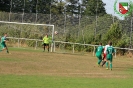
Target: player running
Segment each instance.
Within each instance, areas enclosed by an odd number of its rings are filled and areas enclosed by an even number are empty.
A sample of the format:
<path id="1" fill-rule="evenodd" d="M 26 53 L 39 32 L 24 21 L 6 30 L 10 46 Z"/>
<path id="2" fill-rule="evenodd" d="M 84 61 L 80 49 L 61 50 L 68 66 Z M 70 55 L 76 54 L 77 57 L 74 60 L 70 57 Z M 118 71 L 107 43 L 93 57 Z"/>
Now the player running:
<path id="1" fill-rule="evenodd" d="M 102 60 L 102 58 L 103 48 L 102 43 L 99 43 L 99 45 L 97 49 L 96 50 L 96 57 L 98 58 L 98 62 L 97 63 L 99 67 Z"/>
<path id="2" fill-rule="evenodd" d="M 108 46 L 107 44 L 104 48 L 103 59 L 102 66 L 103 68 L 103 66 L 106 62 L 107 50 L 107 49 L 109 46 L 110 42 L 109 41 Z"/>
<path id="3" fill-rule="evenodd" d="M 8 54 L 9 52 L 6 44 L 7 38 L 6 40 L 7 34 L 6 32 L 3 37 L 2 36 L 0 44 L 2 48 L 0 51 L 2 51 L 6 50 Z"/>
<path id="4" fill-rule="evenodd" d="M 112 41 L 111 43 L 110 41 L 109 46 L 107 49 L 107 58 L 106 56 L 107 60 L 106 65 L 106 69 L 109 69 L 109 65 L 107 64 L 110 64 L 110 70 L 112 70 L 112 65 L 113 53 L 115 52 L 113 47 L 112 46 Z"/>
<path id="5" fill-rule="evenodd" d="M 43 52 L 45 51 L 45 46 L 48 50 L 49 53 L 49 46 L 51 39 L 47 34 L 46 35 L 43 39 L 43 47 L 44 51 Z"/>

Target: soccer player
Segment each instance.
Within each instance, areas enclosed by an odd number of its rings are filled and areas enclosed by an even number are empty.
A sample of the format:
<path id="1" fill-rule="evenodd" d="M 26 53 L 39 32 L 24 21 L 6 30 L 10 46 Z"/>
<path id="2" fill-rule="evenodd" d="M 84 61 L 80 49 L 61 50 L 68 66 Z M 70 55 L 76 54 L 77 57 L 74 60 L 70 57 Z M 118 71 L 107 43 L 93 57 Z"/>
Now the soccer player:
<path id="1" fill-rule="evenodd" d="M 44 51 L 43 52 L 45 51 L 45 46 L 48 50 L 49 53 L 49 44 L 51 40 L 49 39 L 51 39 L 46 33 L 46 35 L 43 39 L 43 47 Z"/>
<path id="2" fill-rule="evenodd" d="M 99 45 L 97 49 L 96 50 L 96 57 L 98 58 L 98 62 L 97 63 L 99 67 L 102 60 L 102 58 L 103 48 L 102 43 L 99 43 Z"/>
<path id="3" fill-rule="evenodd" d="M 113 54 L 115 52 L 113 47 L 112 46 L 112 41 L 111 43 L 110 41 L 109 46 L 107 49 L 107 55 L 106 59 L 107 57 L 106 65 L 106 69 L 109 69 L 109 63 L 110 65 L 110 70 L 112 70 L 112 66 Z"/>
<path id="4" fill-rule="evenodd" d="M 6 50 L 8 54 L 9 52 L 6 44 L 7 38 L 6 40 L 7 34 L 6 32 L 3 37 L 2 36 L 0 44 L 2 48 L 0 51 Z"/>
<path id="5" fill-rule="evenodd" d="M 110 42 L 107 43 L 109 44 L 104 47 L 103 59 L 102 66 L 103 68 L 103 66 L 106 62 L 107 50 L 107 49 L 109 46 Z"/>

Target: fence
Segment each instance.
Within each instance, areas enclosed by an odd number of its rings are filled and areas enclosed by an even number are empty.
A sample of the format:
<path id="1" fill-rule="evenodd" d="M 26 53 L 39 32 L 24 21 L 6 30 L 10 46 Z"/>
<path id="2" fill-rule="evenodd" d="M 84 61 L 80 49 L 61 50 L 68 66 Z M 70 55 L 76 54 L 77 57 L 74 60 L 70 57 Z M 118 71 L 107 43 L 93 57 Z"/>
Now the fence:
<path id="1" fill-rule="evenodd" d="M 79 47 L 80 46 L 85 48 L 89 47 L 93 48 L 91 52 L 93 52 L 93 57 L 95 53 L 95 50 L 98 45 L 87 44 L 75 43 L 69 42 L 57 41 L 53 41 L 54 46 L 52 50 L 52 46 L 51 48 L 51 52 L 66 53 L 76 54 L 76 53 L 80 54 L 78 53 L 82 54 L 81 53 L 85 51 L 83 50 L 81 50 L 80 52 L 76 49 L 77 45 Z M 8 37 L 10 39 L 15 40 L 15 42 L 10 41 L 9 47 L 10 45 L 11 47 L 13 42 L 16 48 L 17 46 L 18 48 L 21 47 L 26 47 L 21 44 L 25 42 L 23 41 L 34 41 L 34 43 L 32 47 L 36 50 L 36 49 L 40 49 L 42 47 L 38 46 L 41 44 L 39 43 L 43 41 L 42 40 L 36 39 L 32 39 L 22 38 Z M 133 49 L 125 48 L 114 47 L 116 52 L 115 53 L 115 57 L 116 59 L 117 51 L 118 50 L 122 50 L 133 51 Z M 69 49 L 65 48 L 65 46 L 69 46 L 67 45 L 71 46 L 71 50 L 69 47 Z"/>
<path id="2" fill-rule="evenodd" d="M 100 41 L 104 38 L 105 38 L 105 35 L 108 31 L 110 27 L 113 23 L 118 22 L 120 25 L 122 30 L 121 30 L 124 36 L 125 40 L 128 44 L 126 45 L 131 46 L 133 41 L 132 36 L 133 38 L 132 30 L 133 20 L 132 22 L 132 17 L 130 17 L 126 19 L 123 20 L 119 19 L 118 18 L 108 14 L 106 14 L 103 16 L 97 16 L 97 18 L 94 16 L 87 16 L 83 15 L 80 18 L 69 14 L 68 15 L 62 14 L 58 15 L 60 14 L 54 15 L 56 14 L 42 14 L 38 13 L 36 19 L 36 15 L 33 13 L 26 13 L 22 16 L 21 17 L 22 13 L 11 13 L 11 14 L 7 12 L 0 12 L 0 21 L 21 22 L 24 23 L 47 24 L 51 24 L 54 25 L 55 29 L 59 33 L 57 37 L 55 37 L 55 40 L 64 41 L 78 42 L 83 43 L 87 43 L 91 44 L 94 39 L 99 42 Z M 45 27 L 38 29 L 40 28 L 39 27 L 37 28 L 33 26 L 33 27 L 30 26 L 29 28 L 17 27 L 14 25 L 9 26 L 5 25 L 1 25 L 0 30 L 0 34 L 4 33 L 3 32 L 2 29 L 6 29 L 10 35 L 8 36 L 17 35 L 13 37 L 26 38 L 28 38 L 24 35 L 26 35 L 25 31 L 28 31 L 29 35 L 32 36 L 32 34 L 42 34 L 45 32 L 40 32 L 43 30 L 39 30 L 42 29 L 43 29 L 46 33 L 49 28 Z M 15 30 L 14 32 L 9 33 L 10 29 Z M 10 16 L 10 21 L 9 18 L 9 14 Z M 21 35 L 19 34 L 21 31 Z M 40 37 L 39 35 L 36 37 Z M 32 38 L 34 39 L 33 36 Z M 125 37 L 126 35 L 126 39 Z"/>

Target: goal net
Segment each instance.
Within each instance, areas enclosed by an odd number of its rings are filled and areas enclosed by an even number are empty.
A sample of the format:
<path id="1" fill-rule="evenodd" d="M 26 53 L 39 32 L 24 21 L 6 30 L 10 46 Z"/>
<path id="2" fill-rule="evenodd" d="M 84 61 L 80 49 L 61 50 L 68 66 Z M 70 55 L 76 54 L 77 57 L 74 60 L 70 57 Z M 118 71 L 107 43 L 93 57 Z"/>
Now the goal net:
<path id="1" fill-rule="evenodd" d="M 19 45 L 18 46 L 18 47 L 22 46 L 23 47 L 35 47 L 40 46 L 41 48 L 42 44 L 42 40 L 43 38 L 46 34 L 50 35 L 48 36 L 51 37 L 51 52 L 53 52 L 53 48 L 54 32 L 54 25 L 48 24 L 44 24 L 30 23 L 26 23 L 14 22 L 4 21 L 0 21 L 0 33 L 1 37 L 4 33 L 8 33 L 8 38 L 11 38 L 9 42 L 10 44 L 8 45 L 13 46 Z"/>

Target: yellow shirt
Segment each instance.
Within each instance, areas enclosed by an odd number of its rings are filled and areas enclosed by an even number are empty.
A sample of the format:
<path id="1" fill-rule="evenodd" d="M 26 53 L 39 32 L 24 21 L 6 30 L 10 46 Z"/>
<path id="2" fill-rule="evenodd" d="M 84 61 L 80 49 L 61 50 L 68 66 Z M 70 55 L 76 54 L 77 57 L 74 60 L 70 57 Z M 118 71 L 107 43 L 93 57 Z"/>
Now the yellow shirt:
<path id="1" fill-rule="evenodd" d="M 49 44 L 50 40 L 50 38 L 45 36 L 43 39 L 43 42 L 47 44 Z"/>

